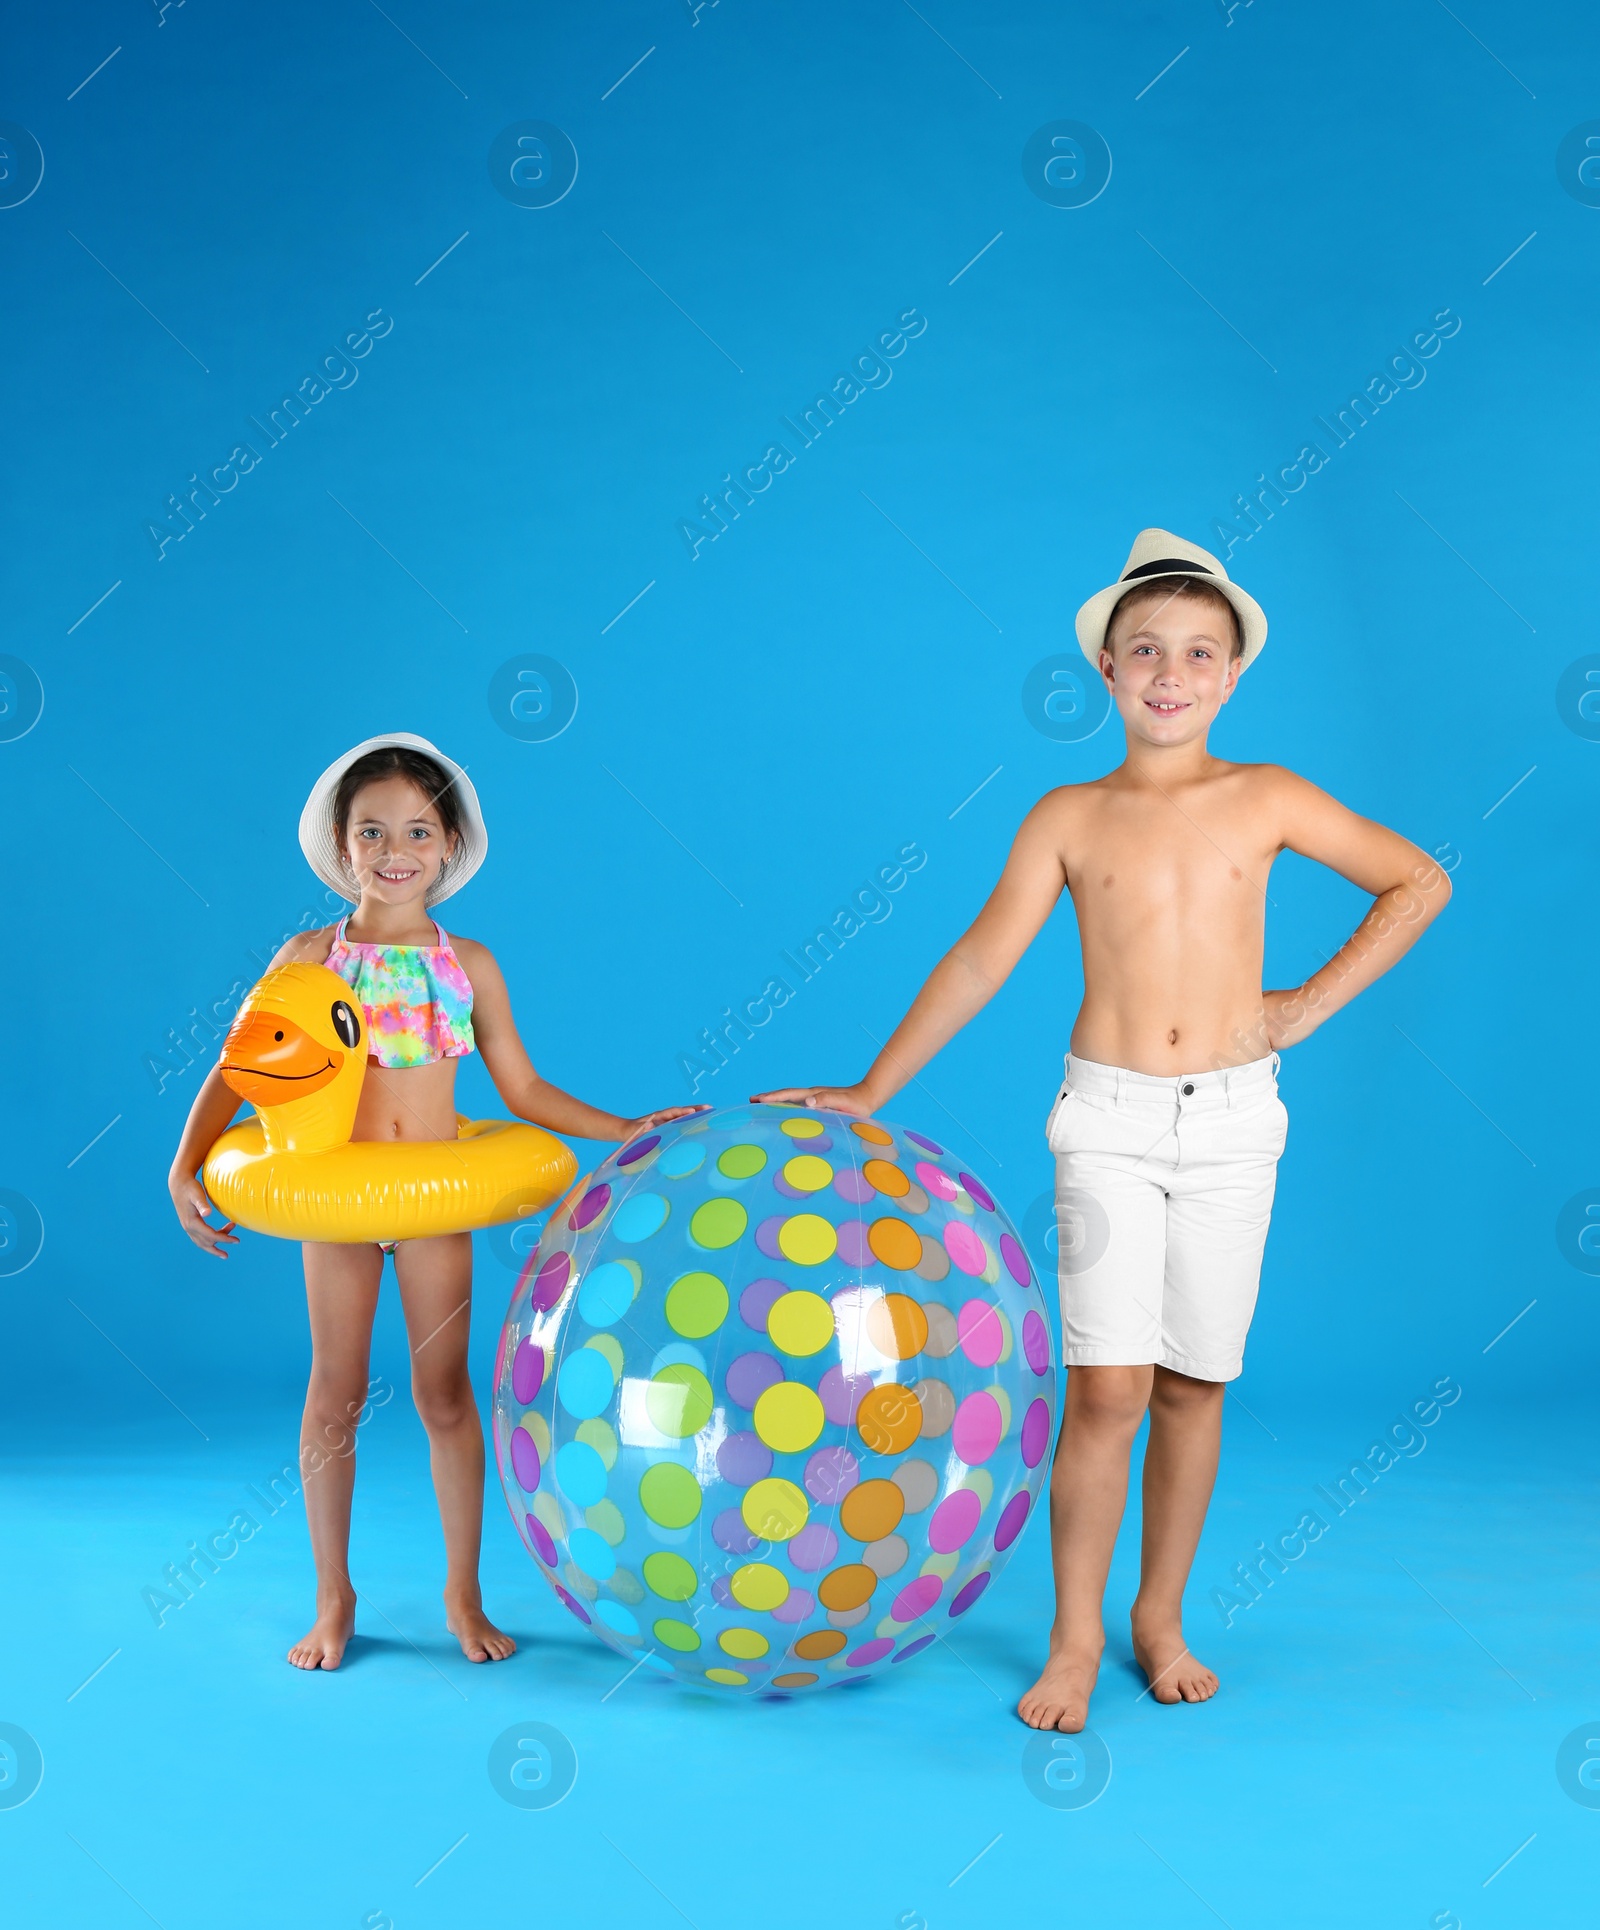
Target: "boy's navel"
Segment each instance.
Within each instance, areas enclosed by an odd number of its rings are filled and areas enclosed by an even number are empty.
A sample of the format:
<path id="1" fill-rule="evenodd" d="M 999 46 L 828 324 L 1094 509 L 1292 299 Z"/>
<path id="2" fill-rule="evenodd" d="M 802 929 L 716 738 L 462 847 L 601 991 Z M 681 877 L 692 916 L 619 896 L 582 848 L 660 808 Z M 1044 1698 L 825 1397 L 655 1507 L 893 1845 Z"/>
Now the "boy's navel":
<path id="1" fill-rule="evenodd" d="M 1103 880 L 1103 888 L 1110 888 L 1114 883 L 1114 875 L 1107 875 Z"/>

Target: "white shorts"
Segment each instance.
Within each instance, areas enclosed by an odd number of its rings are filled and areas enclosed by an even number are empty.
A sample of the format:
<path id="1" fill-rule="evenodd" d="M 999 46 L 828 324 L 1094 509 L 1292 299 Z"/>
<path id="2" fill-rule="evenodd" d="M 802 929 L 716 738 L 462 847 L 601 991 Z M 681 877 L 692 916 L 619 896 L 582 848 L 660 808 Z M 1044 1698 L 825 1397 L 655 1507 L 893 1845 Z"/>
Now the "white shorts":
<path id="1" fill-rule="evenodd" d="M 1287 1112 L 1276 1091 L 1277 1054 L 1237 1068 L 1163 1078 L 1068 1057 L 1066 1081 L 1047 1122 L 1047 1139 L 1057 1162 L 1056 1204 L 1064 1363 L 1070 1366 L 1158 1364 L 1196 1379 L 1225 1382 L 1240 1375 L 1274 1195 L 1276 1168 L 1287 1134 Z"/>

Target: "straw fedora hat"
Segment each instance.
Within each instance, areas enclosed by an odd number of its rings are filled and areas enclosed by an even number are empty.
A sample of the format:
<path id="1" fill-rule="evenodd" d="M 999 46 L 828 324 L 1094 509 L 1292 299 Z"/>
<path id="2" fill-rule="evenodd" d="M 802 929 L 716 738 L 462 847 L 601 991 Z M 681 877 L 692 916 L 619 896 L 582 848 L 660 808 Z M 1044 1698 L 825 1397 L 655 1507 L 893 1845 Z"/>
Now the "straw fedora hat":
<path id="1" fill-rule="evenodd" d="M 442 901 L 465 885 L 485 859 L 489 843 L 477 794 L 464 769 L 424 737 L 404 732 L 394 732 L 368 738 L 341 756 L 322 773 L 311 790 L 299 821 L 299 838 L 304 854 L 318 878 L 338 894 L 354 902 L 355 890 L 352 874 L 339 845 L 334 826 L 334 802 L 339 783 L 350 766 L 371 752 L 390 747 L 409 749 L 431 758 L 449 777 L 461 811 L 460 839 L 425 901 L 431 906 Z"/>
<path id="2" fill-rule="evenodd" d="M 1119 601 L 1133 588 L 1167 579 L 1189 577 L 1209 584 L 1226 598 L 1238 616 L 1243 642 L 1241 669 L 1248 667 L 1263 647 L 1267 633 L 1267 620 L 1259 605 L 1227 575 L 1224 565 L 1213 554 L 1163 529 L 1143 529 L 1135 540 L 1119 580 L 1089 598 L 1077 612 L 1075 631 L 1084 654 L 1097 667 L 1112 612 Z"/>

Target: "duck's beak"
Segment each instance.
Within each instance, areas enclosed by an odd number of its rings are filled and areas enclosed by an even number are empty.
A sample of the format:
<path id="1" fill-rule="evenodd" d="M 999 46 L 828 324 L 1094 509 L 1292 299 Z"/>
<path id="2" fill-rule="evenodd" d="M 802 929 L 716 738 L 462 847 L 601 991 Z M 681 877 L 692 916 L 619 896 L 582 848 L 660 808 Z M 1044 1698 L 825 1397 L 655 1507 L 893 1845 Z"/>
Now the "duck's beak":
<path id="1" fill-rule="evenodd" d="M 223 1081 L 246 1101 L 259 1106 L 277 1106 L 321 1090 L 336 1078 L 344 1063 L 344 1054 L 321 1044 L 287 1017 L 259 1010 L 240 1014 L 226 1036 L 221 1062 Z"/>

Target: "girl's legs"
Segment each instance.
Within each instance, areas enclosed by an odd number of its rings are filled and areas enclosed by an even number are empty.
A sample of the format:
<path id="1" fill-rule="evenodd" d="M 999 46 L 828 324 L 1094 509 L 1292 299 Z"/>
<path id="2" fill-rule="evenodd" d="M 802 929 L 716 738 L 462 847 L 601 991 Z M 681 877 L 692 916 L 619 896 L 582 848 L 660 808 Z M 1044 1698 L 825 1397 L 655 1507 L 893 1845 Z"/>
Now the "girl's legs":
<path id="1" fill-rule="evenodd" d="M 313 1362 L 301 1429 L 300 1461 L 303 1490 L 317 1576 L 317 1614 L 311 1630 L 287 1653 L 292 1664 L 307 1669 L 338 1667 L 354 1625 L 356 1598 L 347 1569 L 356 1426 L 367 1395 L 370 1340 L 383 1258 L 377 1246 L 307 1242 L 303 1252 L 313 1349 Z"/>
<path id="2" fill-rule="evenodd" d="M 485 1468 L 484 1437 L 467 1367 L 472 1261 L 470 1235 L 459 1234 L 404 1242 L 396 1250 L 396 1267 L 412 1353 L 412 1380 L 415 1405 L 429 1437 L 432 1470 L 446 1546 L 447 1576 L 444 1594 L 448 1626 L 470 1661 L 501 1660 L 514 1653 L 515 1643 L 484 1616 L 478 1578 Z"/>

